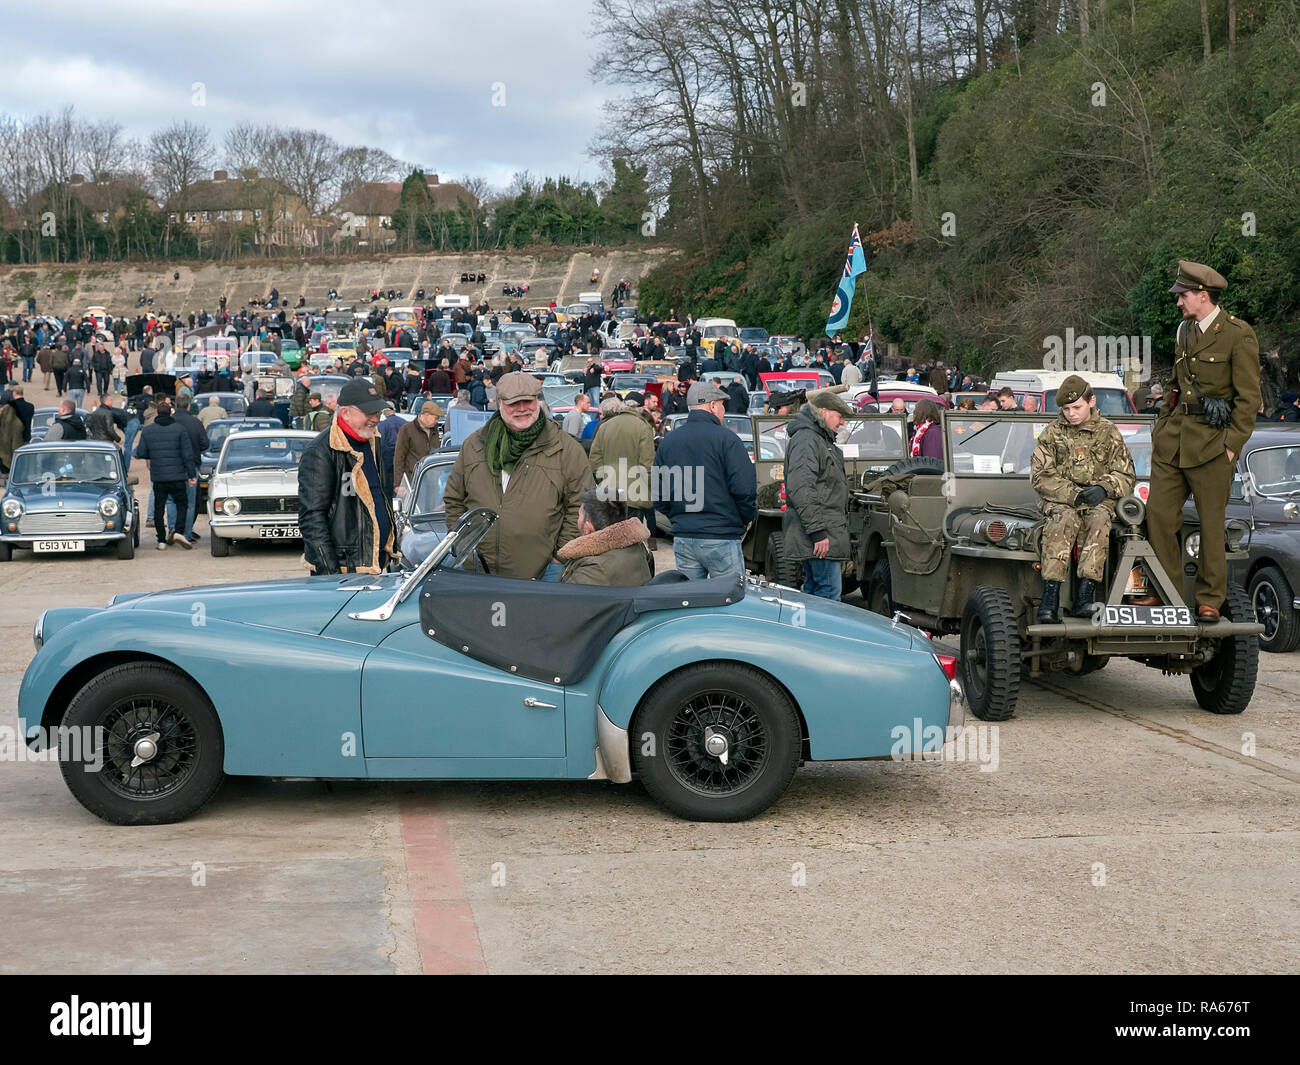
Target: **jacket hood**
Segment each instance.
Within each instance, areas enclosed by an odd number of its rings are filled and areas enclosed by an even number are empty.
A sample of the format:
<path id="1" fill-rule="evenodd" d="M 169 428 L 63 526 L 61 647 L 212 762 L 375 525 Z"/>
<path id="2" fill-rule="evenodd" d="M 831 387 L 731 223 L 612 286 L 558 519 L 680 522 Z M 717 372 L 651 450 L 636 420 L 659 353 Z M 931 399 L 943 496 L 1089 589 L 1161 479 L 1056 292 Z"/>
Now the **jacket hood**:
<path id="1" fill-rule="evenodd" d="M 787 432 L 789 437 L 793 437 L 795 433 L 806 430 L 812 430 L 817 432 L 829 441 L 834 442 L 834 436 L 821 418 L 815 413 L 816 409 L 811 404 L 805 403 L 789 422 Z"/>
<path id="2" fill-rule="evenodd" d="M 639 518 L 629 518 L 600 530 L 578 537 L 561 547 L 556 553 L 556 558 L 563 562 L 584 557 L 594 556 L 632 546 L 649 540 L 648 527 Z"/>

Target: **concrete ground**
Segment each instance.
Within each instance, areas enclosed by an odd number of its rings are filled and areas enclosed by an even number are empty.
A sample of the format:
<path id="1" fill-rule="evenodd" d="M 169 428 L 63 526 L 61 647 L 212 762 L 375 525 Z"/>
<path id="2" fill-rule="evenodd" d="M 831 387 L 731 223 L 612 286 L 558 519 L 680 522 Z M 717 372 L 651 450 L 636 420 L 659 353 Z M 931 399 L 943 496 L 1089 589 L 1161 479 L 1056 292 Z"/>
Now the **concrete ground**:
<path id="1" fill-rule="evenodd" d="M 996 771 L 968 762 L 810 764 L 799 770 L 785 799 L 757 819 L 734 825 L 691 824 L 660 811 L 636 783 L 334 784 L 231 779 L 197 816 L 171 827 L 121 828 L 98 821 L 71 798 L 55 764 L 0 762 L 0 904 L 13 935 L 0 960 L 3 973 L 338 972 L 1279 972 L 1296 970 L 1300 936 L 1294 917 L 1300 893 L 1300 654 L 1263 655 L 1254 701 L 1241 717 L 1216 718 L 1197 709 L 1188 682 L 1119 660 L 1087 678 L 1024 686 L 1017 716 L 998 727 Z M 213 560 L 202 519 L 197 550 L 156 552 L 148 530 L 133 562 L 106 556 L 17 556 L 0 567 L 0 726 L 16 727 L 17 686 L 31 656 L 30 625 L 47 606 L 103 604 L 113 592 L 298 574 L 299 550 L 286 544 L 259 544 Z"/>

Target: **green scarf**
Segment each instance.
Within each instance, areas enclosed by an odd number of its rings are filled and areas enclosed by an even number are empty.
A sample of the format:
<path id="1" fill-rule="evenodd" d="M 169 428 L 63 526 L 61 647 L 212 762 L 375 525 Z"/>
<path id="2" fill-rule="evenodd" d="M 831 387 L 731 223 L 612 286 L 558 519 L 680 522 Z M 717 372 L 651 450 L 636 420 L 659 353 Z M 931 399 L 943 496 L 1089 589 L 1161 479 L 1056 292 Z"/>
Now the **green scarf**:
<path id="1" fill-rule="evenodd" d="M 519 459 L 540 436 L 545 426 L 544 416 L 540 412 L 536 422 L 526 430 L 516 431 L 508 426 L 497 412 L 486 426 L 486 455 L 489 468 L 494 476 L 499 476 L 503 469 L 512 474 Z"/>

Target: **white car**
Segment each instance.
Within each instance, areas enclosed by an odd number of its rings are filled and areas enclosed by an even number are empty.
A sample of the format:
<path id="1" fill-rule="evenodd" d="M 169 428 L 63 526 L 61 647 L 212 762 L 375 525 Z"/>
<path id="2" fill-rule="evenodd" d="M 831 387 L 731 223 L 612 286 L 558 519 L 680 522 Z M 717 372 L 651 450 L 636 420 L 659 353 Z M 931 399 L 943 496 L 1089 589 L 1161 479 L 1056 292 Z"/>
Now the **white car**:
<path id="1" fill-rule="evenodd" d="M 298 468 L 303 453 L 318 434 L 306 431 L 272 429 L 229 434 L 224 444 L 212 475 L 208 495 L 211 555 L 224 558 L 229 554 L 231 541 L 241 539 L 301 539 L 298 524 Z"/>

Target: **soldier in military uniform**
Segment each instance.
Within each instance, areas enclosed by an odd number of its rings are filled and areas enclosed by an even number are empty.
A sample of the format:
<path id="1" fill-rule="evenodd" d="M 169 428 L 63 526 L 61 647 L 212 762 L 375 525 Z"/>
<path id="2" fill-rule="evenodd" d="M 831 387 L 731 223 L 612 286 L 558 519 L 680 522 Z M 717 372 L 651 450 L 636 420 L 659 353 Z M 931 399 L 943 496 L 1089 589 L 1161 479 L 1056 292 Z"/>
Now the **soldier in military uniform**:
<path id="1" fill-rule="evenodd" d="M 1218 307 L 1219 296 L 1228 284 L 1221 275 L 1206 265 L 1181 260 L 1173 288 L 1184 319 L 1177 332 L 1173 381 L 1152 431 L 1152 473 L 1147 515 L 1149 539 L 1159 561 L 1171 580 L 1178 582 L 1182 569 L 1178 538 L 1182 523 L 1182 509 L 1190 492 L 1201 523 L 1200 557 L 1195 589 L 1197 619 L 1217 621 L 1227 593 L 1227 570 L 1224 523 L 1229 491 L 1237 457 L 1252 433 L 1260 400 L 1260 359 L 1257 337 L 1249 325 Z M 1153 606 L 1161 600 L 1150 597 L 1136 602 Z"/>
<path id="2" fill-rule="evenodd" d="M 1098 412 L 1094 392 L 1083 378 L 1071 374 L 1056 391 L 1058 418 L 1041 433 L 1030 462 L 1031 482 L 1047 520 L 1042 536 L 1041 555 L 1043 594 L 1037 618 L 1040 622 L 1056 622 L 1061 582 L 1069 576 L 1072 547 L 1078 545 L 1078 588 L 1071 612 L 1076 616 L 1088 616 L 1095 601 L 1098 583 L 1103 577 L 1117 500 L 1133 492 L 1136 477 L 1131 455 L 1118 429 Z"/>

